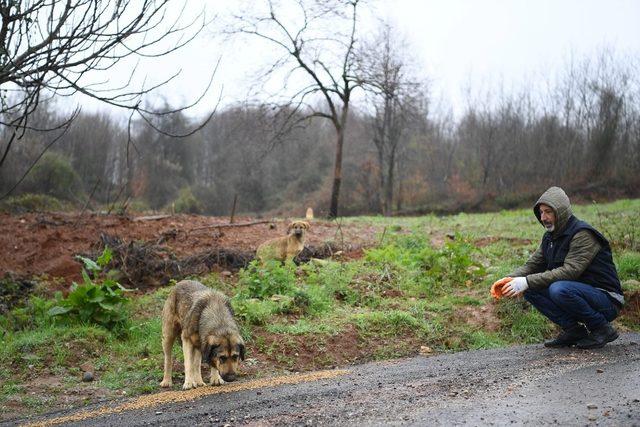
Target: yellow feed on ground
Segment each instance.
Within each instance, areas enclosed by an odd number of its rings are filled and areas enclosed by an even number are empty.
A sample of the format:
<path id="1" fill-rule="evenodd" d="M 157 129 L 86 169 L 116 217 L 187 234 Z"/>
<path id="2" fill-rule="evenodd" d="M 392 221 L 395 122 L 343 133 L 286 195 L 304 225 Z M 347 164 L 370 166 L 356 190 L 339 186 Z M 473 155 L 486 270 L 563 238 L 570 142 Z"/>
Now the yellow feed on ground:
<path id="1" fill-rule="evenodd" d="M 233 383 L 220 386 L 205 386 L 185 391 L 171 391 L 141 396 L 129 402 L 111 407 L 105 406 L 89 411 L 84 411 L 70 415 L 32 423 L 24 425 L 29 427 L 50 426 L 65 423 L 80 421 L 101 416 L 133 410 L 148 408 L 164 404 L 195 400 L 210 395 L 271 387 L 289 384 L 295 384 L 333 378 L 347 374 L 349 370 L 327 370 L 303 374 L 298 374 L 257 380 L 239 383 Z"/>

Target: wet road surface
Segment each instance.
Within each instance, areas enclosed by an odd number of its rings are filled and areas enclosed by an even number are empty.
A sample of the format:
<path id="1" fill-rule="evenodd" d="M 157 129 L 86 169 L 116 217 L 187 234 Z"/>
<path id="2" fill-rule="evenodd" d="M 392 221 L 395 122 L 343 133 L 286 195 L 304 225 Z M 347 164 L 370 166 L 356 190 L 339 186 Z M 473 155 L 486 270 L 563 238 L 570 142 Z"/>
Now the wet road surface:
<path id="1" fill-rule="evenodd" d="M 144 397 L 150 404 L 129 405 L 130 409 L 122 409 L 124 401 L 83 409 L 85 416 L 72 421 L 74 412 L 57 413 L 31 420 L 15 420 L 8 425 L 42 422 L 46 425 L 56 424 L 92 426 L 117 425 L 141 426 L 152 425 L 246 425 L 250 426 L 293 425 L 536 425 L 542 424 L 640 426 L 640 334 L 630 333 L 599 350 L 549 349 L 535 345 L 427 356 L 361 365 L 340 370 L 278 378 L 279 385 L 263 386 L 264 381 L 227 384 L 215 389 L 215 394 L 206 394 L 212 388 L 198 389 L 205 394 L 192 400 L 176 402 L 185 392 L 178 391 Z M 118 412 L 107 413 L 119 407 Z"/>

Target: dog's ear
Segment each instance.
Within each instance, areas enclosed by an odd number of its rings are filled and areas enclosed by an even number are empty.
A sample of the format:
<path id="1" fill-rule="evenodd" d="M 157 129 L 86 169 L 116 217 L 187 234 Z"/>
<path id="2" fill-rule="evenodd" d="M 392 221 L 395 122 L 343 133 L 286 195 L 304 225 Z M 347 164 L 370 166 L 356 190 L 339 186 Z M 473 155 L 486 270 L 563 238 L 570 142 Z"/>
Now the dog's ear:
<path id="1" fill-rule="evenodd" d="M 238 345 L 238 349 L 240 356 L 240 358 L 243 362 L 245 359 L 246 353 L 246 349 L 244 343 L 239 343 Z"/>
<path id="2" fill-rule="evenodd" d="M 303 228 L 307 230 L 310 229 L 310 223 L 306 221 L 302 221 Z"/>
<path id="3" fill-rule="evenodd" d="M 207 343 L 202 351 L 202 356 L 204 360 L 207 364 L 211 365 L 214 358 L 217 356 L 218 350 L 220 346 L 218 345 L 211 345 Z"/>

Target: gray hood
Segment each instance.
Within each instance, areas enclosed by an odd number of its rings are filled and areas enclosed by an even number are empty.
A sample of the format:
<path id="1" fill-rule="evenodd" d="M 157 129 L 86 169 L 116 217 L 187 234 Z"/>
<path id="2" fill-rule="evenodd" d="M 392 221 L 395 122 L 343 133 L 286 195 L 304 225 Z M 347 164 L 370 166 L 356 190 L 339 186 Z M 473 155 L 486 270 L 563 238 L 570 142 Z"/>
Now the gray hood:
<path id="1" fill-rule="evenodd" d="M 539 206 L 541 203 L 549 206 L 554 210 L 556 217 L 555 231 L 552 234 L 557 235 L 563 231 L 569 219 L 573 214 L 569 199 L 565 192 L 559 187 L 554 186 L 545 191 L 536 203 L 533 209 L 535 215 L 539 222 L 542 224 Z"/>

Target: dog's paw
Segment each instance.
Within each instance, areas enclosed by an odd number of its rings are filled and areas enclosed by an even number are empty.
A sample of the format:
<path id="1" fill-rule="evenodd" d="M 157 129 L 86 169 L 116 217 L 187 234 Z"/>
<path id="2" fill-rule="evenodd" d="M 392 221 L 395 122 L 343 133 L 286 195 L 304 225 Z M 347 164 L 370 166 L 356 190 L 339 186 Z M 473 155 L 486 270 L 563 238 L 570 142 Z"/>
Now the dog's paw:
<path id="1" fill-rule="evenodd" d="M 194 381 L 185 381 L 182 388 L 183 390 L 187 390 L 198 387 L 198 383 Z"/>
<path id="2" fill-rule="evenodd" d="M 218 375 L 216 376 L 212 376 L 211 381 L 211 385 L 214 386 L 219 386 L 224 384 L 226 382 L 220 377 L 222 376 Z"/>
<path id="3" fill-rule="evenodd" d="M 196 386 L 206 386 L 206 383 L 201 379 L 196 382 Z"/>
<path id="4" fill-rule="evenodd" d="M 165 388 L 172 387 L 172 385 L 173 385 L 171 380 L 164 380 L 160 383 L 160 387 Z"/>

